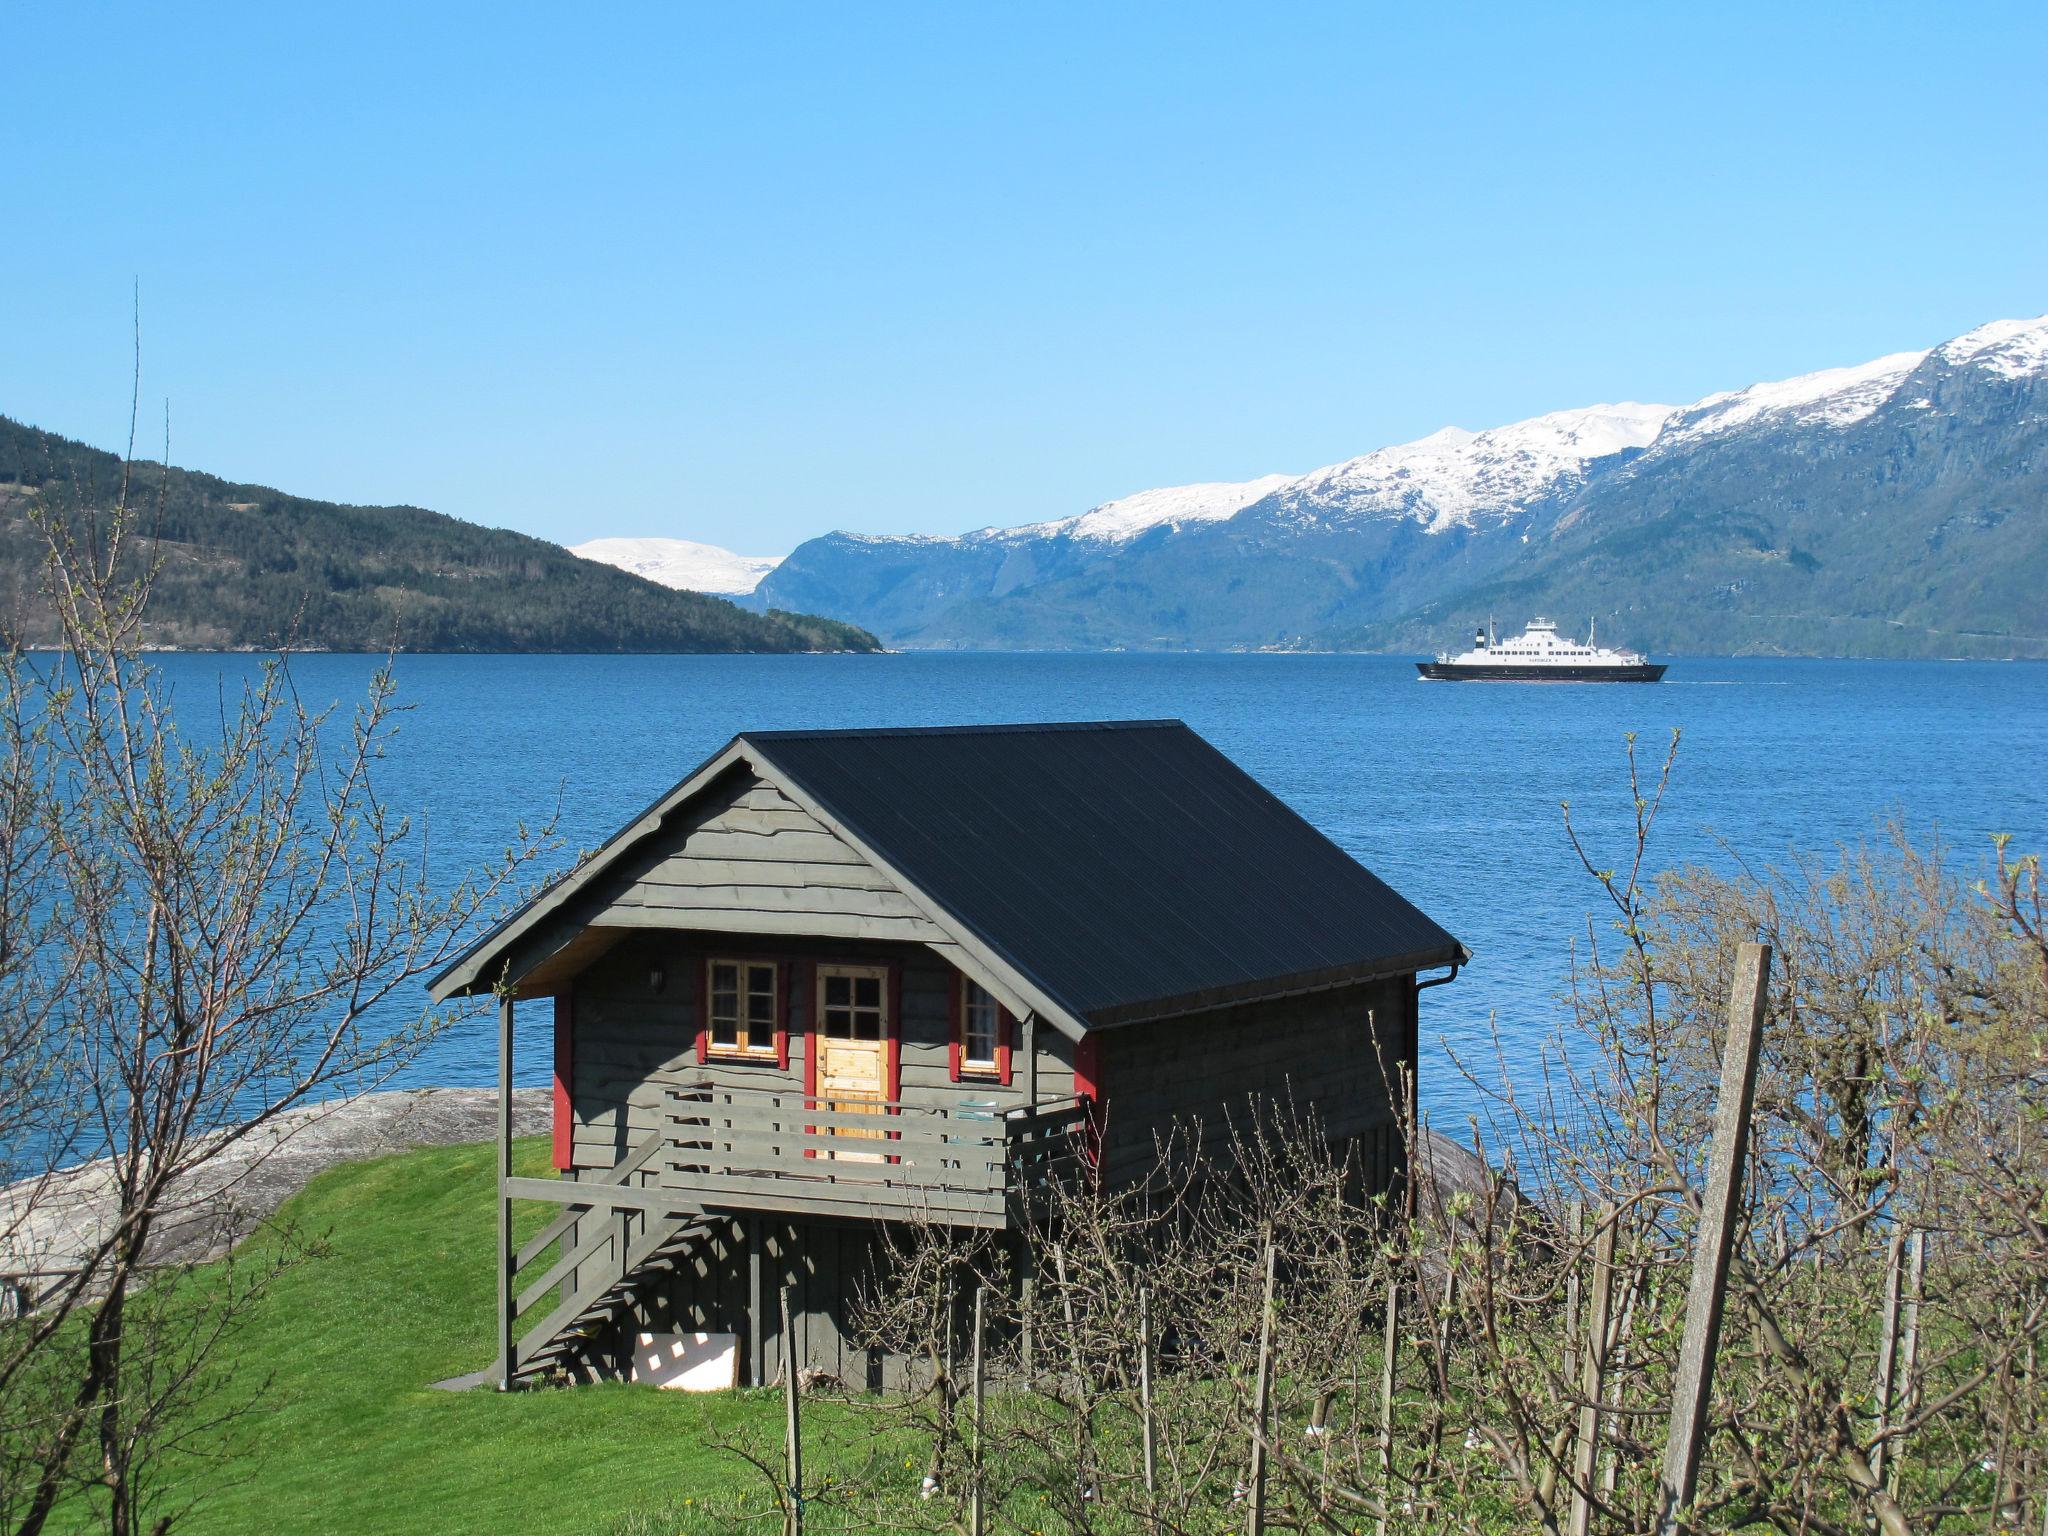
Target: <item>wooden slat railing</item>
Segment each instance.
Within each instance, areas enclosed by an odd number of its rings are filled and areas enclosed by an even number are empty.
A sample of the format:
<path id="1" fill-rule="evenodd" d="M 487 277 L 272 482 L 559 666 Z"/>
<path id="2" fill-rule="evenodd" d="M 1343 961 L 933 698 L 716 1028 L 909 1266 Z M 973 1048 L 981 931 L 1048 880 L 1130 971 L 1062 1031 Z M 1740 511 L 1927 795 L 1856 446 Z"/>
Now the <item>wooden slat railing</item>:
<path id="1" fill-rule="evenodd" d="M 860 1108 L 799 1093 L 702 1082 L 669 1089 L 666 1114 L 671 1142 L 662 1183 L 712 1207 L 900 1219 L 928 1218 L 956 1224 L 998 1227 L 1007 1224 L 1017 1199 L 1078 1167 L 1076 1132 L 1085 1125 L 1085 1106 L 1073 1099 L 1005 1111 L 995 1106 L 937 1106 L 883 1100 Z"/>

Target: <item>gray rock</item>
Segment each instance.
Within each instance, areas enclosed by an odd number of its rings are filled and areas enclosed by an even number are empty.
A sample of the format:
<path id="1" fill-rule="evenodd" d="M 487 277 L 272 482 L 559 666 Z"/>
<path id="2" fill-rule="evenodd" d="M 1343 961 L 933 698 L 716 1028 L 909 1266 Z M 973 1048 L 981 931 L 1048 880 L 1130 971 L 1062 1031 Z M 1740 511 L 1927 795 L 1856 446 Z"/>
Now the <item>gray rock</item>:
<path id="1" fill-rule="evenodd" d="M 267 1220 L 314 1176 L 338 1164 L 414 1148 L 486 1141 L 496 1134 L 497 1090 L 482 1088 L 441 1088 L 375 1092 L 294 1110 L 234 1141 L 173 1186 L 145 1254 L 150 1264 L 189 1264 L 219 1257 Z M 25 1277 L 29 1294 L 46 1289 L 101 1241 L 115 1215 L 111 1164 L 100 1160 L 0 1189 L 0 1276 Z M 518 1136 L 543 1133 L 550 1125 L 550 1089 L 514 1090 L 513 1129 Z"/>

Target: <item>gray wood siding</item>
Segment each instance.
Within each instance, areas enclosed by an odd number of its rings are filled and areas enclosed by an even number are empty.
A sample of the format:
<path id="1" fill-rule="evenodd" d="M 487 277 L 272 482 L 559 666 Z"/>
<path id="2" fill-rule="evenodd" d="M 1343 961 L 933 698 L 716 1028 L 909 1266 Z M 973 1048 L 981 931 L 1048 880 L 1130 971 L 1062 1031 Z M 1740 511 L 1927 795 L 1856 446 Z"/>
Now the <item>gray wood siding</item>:
<path id="1" fill-rule="evenodd" d="M 625 877 L 620 888 L 590 920 L 597 926 L 679 928 L 921 941 L 943 940 L 945 935 L 914 902 L 838 836 L 771 785 L 749 773 L 736 773 L 728 795 L 716 797 L 665 837 L 666 844 Z"/>
<path id="2" fill-rule="evenodd" d="M 991 1080 L 949 1078 L 954 968 L 924 945 L 860 943 L 826 938 L 769 940 L 756 936 L 713 936 L 698 932 L 648 932 L 633 935 L 592 964 L 573 985 L 572 1091 L 574 1160 L 578 1167 L 607 1168 L 659 1125 L 665 1089 L 709 1077 L 718 1083 L 799 1091 L 804 1083 L 806 1043 L 803 1036 L 811 1020 L 810 967 L 815 964 L 896 964 L 901 973 L 900 1094 L 906 1105 L 950 1106 L 969 1099 L 1006 1107 L 1024 1103 L 1027 1076 L 1019 1049 L 1009 1088 Z M 714 956 L 772 959 L 795 965 L 795 983 L 789 999 L 790 1063 L 786 1073 L 772 1063 L 696 1062 L 697 994 L 703 965 Z M 1040 1026 L 1040 1098 L 1061 1098 L 1072 1093 L 1071 1046 L 1050 1027 Z M 659 993 L 650 986 L 650 972 L 658 966 L 665 980 Z"/>
<path id="3" fill-rule="evenodd" d="M 1113 1182 L 1141 1178 L 1154 1162 L 1155 1136 L 1178 1123 L 1199 1127 L 1205 1147 L 1213 1153 L 1227 1145 L 1229 1117 L 1246 1113 L 1254 1096 L 1316 1114 L 1332 1139 L 1358 1143 L 1370 1181 L 1376 1189 L 1392 1178 L 1398 1146 L 1387 1082 L 1406 1056 L 1414 992 L 1404 978 L 1110 1030 L 1103 1034 L 1101 1075 L 1105 1103 L 1104 1172 Z"/>

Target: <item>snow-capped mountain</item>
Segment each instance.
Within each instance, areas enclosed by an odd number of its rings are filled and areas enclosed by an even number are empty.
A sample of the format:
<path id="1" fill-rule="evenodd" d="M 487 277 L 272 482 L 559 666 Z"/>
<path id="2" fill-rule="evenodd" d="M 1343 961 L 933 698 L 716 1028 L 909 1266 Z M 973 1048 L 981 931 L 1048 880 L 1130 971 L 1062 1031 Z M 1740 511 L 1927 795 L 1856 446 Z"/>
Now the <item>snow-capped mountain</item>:
<path id="1" fill-rule="evenodd" d="M 752 593 L 763 578 L 783 561 L 781 556 L 744 556 L 717 546 L 679 539 L 656 537 L 608 537 L 570 547 L 570 552 L 581 558 L 617 567 L 671 588 L 725 596 L 740 596 Z"/>
<path id="2" fill-rule="evenodd" d="M 1225 519 L 1290 483 L 1290 476 L 1276 474 L 1245 482 L 1215 482 L 1148 490 L 1101 504 L 1074 517 L 1013 528 L 980 530 L 980 536 L 1007 539 L 1063 537 L 1109 544 L 1128 542 L 1158 527 L 1176 528 Z"/>
<path id="3" fill-rule="evenodd" d="M 1411 517 L 1433 534 L 1513 515 L 1539 499 L 1553 497 L 1584 483 L 1590 465 L 1655 441 L 1674 408 L 1626 402 L 1552 413 L 1502 427 L 1475 432 L 1448 426 L 1415 442 L 1382 449 L 1308 474 L 1280 489 L 1276 499 L 1285 507 L 1335 519 L 1377 516 Z"/>
<path id="4" fill-rule="evenodd" d="M 2048 317 L 1993 322 L 1934 347 L 1711 395 L 1682 407 L 1627 402 L 1562 411 L 1478 432 L 1453 427 L 1300 475 L 1138 492 L 1070 517 L 952 537 L 833 534 L 803 544 L 760 584 L 763 601 L 861 622 L 899 645 L 1102 647 L 1414 643 L 1440 624 L 1447 636 L 1482 602 L 1505 614 L 1531 606 L 1600 612 L 1602 633 L 1638 645 L 1936 654 L 2048 653 L 2048 390 Z"/>

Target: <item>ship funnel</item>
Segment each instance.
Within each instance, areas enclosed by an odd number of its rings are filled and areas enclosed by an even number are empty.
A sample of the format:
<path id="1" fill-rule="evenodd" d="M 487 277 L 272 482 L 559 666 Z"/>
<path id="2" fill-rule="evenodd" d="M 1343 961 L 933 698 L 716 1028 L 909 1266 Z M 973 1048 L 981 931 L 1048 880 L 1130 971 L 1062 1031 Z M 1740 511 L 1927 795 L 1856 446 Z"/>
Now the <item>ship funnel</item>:
<path id="1" fill-rule="evenodd" d="M 1477 630 L 1475 636 L 1475 648 L 1484 649 L 1487 645 L 1487 635 L 1486 630 L 1482 627 Z"/>

